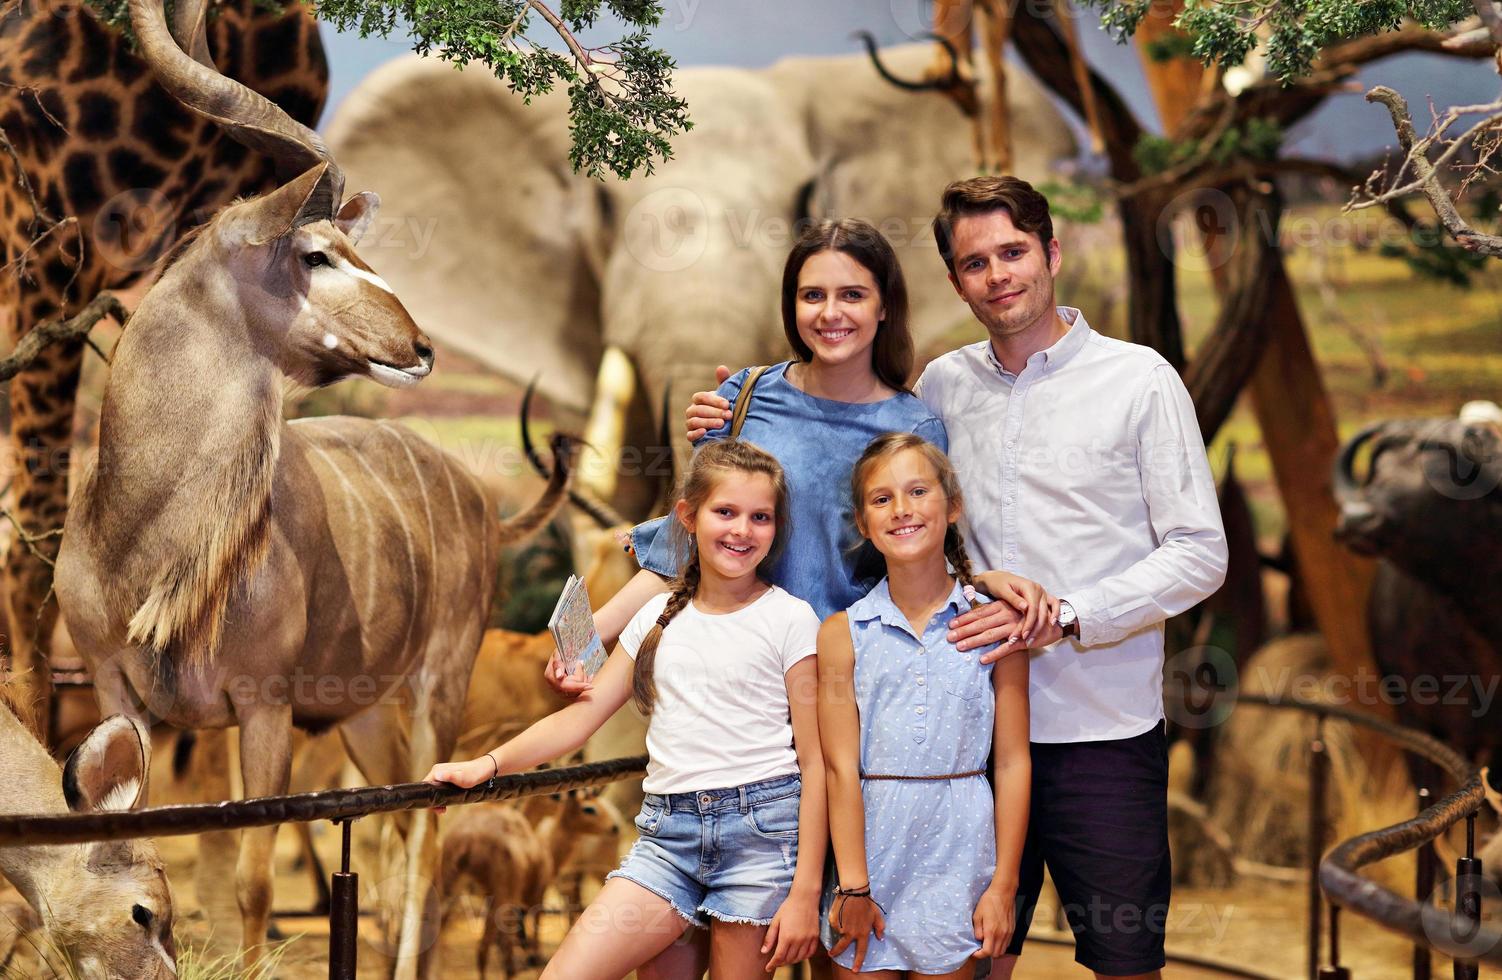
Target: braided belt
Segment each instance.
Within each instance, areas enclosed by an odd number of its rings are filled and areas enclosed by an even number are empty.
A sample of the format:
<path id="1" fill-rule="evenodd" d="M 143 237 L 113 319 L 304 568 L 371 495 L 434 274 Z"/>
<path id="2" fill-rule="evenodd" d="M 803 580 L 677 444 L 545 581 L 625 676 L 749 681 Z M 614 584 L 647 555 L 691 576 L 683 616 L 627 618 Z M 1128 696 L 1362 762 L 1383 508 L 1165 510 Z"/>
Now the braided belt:
<path id="1" fill-rule="evenodd" d="M 940 781 L 981 776 L 986 774 L 986 769 L 978 769 L 969 771 L 951 774 L 937 775 L 907 775 L 862 773 L 860 778 L 864 780 L 926 781 Z"/>

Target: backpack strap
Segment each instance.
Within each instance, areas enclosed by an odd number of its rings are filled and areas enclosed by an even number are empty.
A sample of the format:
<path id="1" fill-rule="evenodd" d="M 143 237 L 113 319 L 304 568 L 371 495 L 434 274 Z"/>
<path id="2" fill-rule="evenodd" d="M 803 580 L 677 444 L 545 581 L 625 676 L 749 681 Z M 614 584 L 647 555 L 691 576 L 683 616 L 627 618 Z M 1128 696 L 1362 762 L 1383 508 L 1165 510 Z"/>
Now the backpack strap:
<path id="1" fill-rule="evenodd" d="M 738 438 L 747 412 L 749 409 L 754 389 L 760 377 L 770 369 L 769 364 L 752 368 L 738 395 L 734 408 L 729 437 Z"/>

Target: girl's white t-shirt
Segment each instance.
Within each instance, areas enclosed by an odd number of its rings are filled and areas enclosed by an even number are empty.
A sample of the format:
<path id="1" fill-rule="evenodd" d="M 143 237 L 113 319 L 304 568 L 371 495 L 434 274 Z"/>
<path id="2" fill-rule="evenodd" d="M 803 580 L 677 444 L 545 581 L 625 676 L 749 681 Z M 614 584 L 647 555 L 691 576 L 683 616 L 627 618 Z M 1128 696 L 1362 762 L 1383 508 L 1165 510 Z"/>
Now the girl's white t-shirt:
<path id="1" fill-rule="evenodd" d="M 657 695 L 647 734 L 648 762 L 644 792 L 670 794 L 736 786 L 798 772 L 784 674 L 799 661 L 815 654 L 820 621 L 809 604 L 774 586 L 749 605 L 735 612 L 711 615 L 699 611 L 691 601 L 665 628 L 657 649 L 654 673 Z M 641 643 L 668 603 L 666 592 L 651 599 L 622 630 L 618 645 L 635 661 Z"/>

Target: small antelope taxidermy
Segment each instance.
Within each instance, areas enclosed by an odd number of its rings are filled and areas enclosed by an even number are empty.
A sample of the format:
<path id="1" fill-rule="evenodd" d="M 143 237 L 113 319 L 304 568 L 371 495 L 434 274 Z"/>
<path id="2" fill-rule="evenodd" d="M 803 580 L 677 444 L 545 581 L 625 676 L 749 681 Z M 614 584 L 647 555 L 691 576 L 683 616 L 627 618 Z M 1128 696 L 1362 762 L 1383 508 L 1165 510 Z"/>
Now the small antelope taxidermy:
<path id="1" fill-rule="evenodd" d="M 504 524 L 479 481 L 452 457 L 397 424 L 339 417 L 284 421 L 283 388 L 366 376 L 391 387 L 417 384 L 433 367 L 432 347 L 389 287 L 356 253 L 355 244 L 374 218 L 379 200 L 367 191 L 343 200 L 343 174 L 318 136 L 262 97 L 184 53 L 172 38 L 158 0 L 130 0 L 130 16 L 143 56 L 167 92 L 253 149 L 273 156 L 288 178 L 273 192 L 224 207 L 178 250 L 130 319 L 115 352 L 101 412 L 97 458 L 85 464 L 72 500 L 56 571 L 56 593 L 77 646 L 93 673 L 102 713 L 165 720 L 180 728 L 239 728 L 241 768 L 247 797 L 282 794 L 288 785 L 293 725 L 316 731 L 338 725 L 352 759 L 371 783 L 411 782 L 451 755 L 495 583 L 499 549 L 547 522 L 566 495 L 574 442 L 556 436 L 554 477 L 535 506 Z M 437 844 L 430 814 L 421 810 L 403 819 L 406 853 L 396 976 L 418 976 L 424 908 L 436 913 Z M 267 937 L 274 827 L 244 831 L 236 873 L 247 960 Z M 194 37 L 204 14 L 204 0 L 178 0 L 178 37 Z"/>
<path id="2" fill-rule="evenodd" d="M 177 977 L 173 927 L 173 903 L 163 865 L 154 844 L 144 839 L 65 845 L 0 847 L 0 870 L 33 909 L 46 935 L 42 958 L 65 957 L 75 975 L 91 980 L 125 977 L 159 980 Z M 7 705 L 0 704 L 0 757 L 6 777 L 6 791 L 0 795 L 0 812 L 8 815 L 127 810 L 144 800 L 149 763 L 149 735 L 141 723 L 115 714 L 94 728 L 61 768 Z"/>
<path id="3" fill-rule="evenodd" d="M 462 807 L 443 836 L 441 864 L 445 893 L 450 899 L 445 912 L 452 913 L 452 897 L 465 890 L 485 897 L 485 920 L 477 950 L 477 973 L 486 978 L 491 947 L 499 949 L 506 978 L 515 975 L 517 946 L 531 960 L 540 959 L 536 924 L 547 888 L 569 864 L 581 844 L 605 835 L 619 848 L 618 810 L 601 806 L 598 789 L 529 797 L 520 805 L 505 803 L 477 804 Z M 530 937 L 526 929 L 529 920 L 533 925 Z"/>

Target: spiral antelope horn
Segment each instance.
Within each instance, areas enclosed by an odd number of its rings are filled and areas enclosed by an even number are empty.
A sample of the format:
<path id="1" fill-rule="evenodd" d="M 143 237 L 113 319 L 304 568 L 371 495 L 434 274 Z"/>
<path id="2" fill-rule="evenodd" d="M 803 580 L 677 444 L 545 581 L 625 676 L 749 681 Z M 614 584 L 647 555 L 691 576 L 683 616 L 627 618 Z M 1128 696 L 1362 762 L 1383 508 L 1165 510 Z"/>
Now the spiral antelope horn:
<path id="1" fill-rule="evenodd" d="M 935 41 L 945 49 L 950 59 L 950 72 L 947 78 L 925 82 L 902 79 L 891 73 L 881 60 L 875 36 L 867 31 L 858 31 L 851 36 L 861 41 L 877 73 L 890 84 L 907 91 L 944 91 L 964 85 L 959 70 L 959 56 L 953 44 L 949 39 L 937 34 L 929 33 L 924 36 Z"/>
<path id="2" fill-rule="evenodd" d="M 584 491 L 571 486 L 568 492 L 569 499 L 577 508 L 590 517 L 604 530 L 631 523 L 607 504 Z M 522 447 L 528 460 L 539 475 L 546 479 L 551 478 L 551 468 L 537 451 L 530 434 L 530 409 L 538 380 L 535 376 L 527 387 L 520 409 L 520 423 Z"/>
<path id="3" fill-rule="evenodd" d="M 163 88 L 192 112 L 222 127 L 228 135 L 255 151 L 275 159 L 279 177 L 284 181 L 322 164 L 326 168 L 300 221 L 332 219 L 342 200 L 344 176 L 321 137 L 292 118 L 276 104 L 201 61 L 208 56 L 203 39 L 203 0 L 189 0 L 187 9 L 176 18 L 179 33 L 201 59 L 197 61 L 182 49 L 166 23 L 161 0 L 129 0 L 130 19 L 142 56 Z"/>

